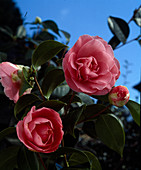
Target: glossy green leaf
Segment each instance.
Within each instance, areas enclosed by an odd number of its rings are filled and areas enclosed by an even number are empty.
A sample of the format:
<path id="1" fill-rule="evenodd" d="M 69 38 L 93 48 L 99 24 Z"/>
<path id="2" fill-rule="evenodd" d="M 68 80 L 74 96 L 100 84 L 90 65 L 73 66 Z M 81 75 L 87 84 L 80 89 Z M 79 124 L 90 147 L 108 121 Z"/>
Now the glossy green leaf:
<path id="1" fill-rule="evenodd" d="M 72 154 L 69 160 L 69 163 L 70 167 L 75 167 L 75 166 L 79 167 L 79 165 L 82 165 L 88 162 L 88 161 L 85 156 L 79 153 L 76 153 L 76 152 Z M 102 170 L 101 166 L 96 156 L 90 152 L 86 151 L 83 151 L 83 153 L 85 153 L 89 159 L 90 163 L 90 170 Z M 84 168 L 83 165 L 82 168 Z"/>
<path id="2" fill-rule="evenodd" d="M 0 32 L 1 32 L 7 35 L 11 38 L 13 39 L 13 34 L 11 33 L 11 29 L 9 32 L 9 27 L 7 28 L 0 27 Z"/>
<path id="3" fill-rule="evenodd" d="M 47 98 L 48 100 L 50 96 L 55 88 L 61 84 L 65 79 L 63 70 L 61 69 L 54 69 L 50 71 L 46 74 L 46 75 L 43 81 L 42 86 L 43 93 Z"/>
<path id="4" fill-rule="evenodd" d="M 139 127 L 140 125 L 140 104 L 137 103 L 131 100 L 129 100 L 129 101 L 126 105 L 130 112 L 134 120 L 138 125 Z"/>
<path id="5" fill-rule="evenodd" d="M 72 95 L 68 94 L 69 95 L 66 95 L 61 98 L 60 97 L 60 101 L 64 102 L 68 104 L 69 104 L 71 99 Z M 72 100 L 71 103 L 78 103 L 76 102 L 82 103 L 81 99 L 76 95 L 75 95 Z"/>
<path id="6" fill-rule="evenodd" d="M 75 109 L 67 114 L 63 119 L 63 123 L 64 131 L 71 134 L 71 135 L 75 137 L 74 132 L 74 128 L 77 123 L 78 123 L 78 119 L 79 120 L 82 113 L 85 107 L 85 105 L 84 105 L 80 107 L 76 109 Z"/>
<path id="7" fill-rule="evenodd" d="M 57 37 L 50 33 L 46 31 L 43 31 L 41 32 L 37 35 L 36 40 L 43 40 L 41 41 L 49 40 L 53 40 L 57 38 Z"/>
<path id="8" fill-rule="evenodd" d="M 87 134 L 89 136 L 95 139 L 97 138 L 96 132 L 95 129 L 95 125 L 94 121 L 87 121 L 86 123 L 85 121 L 82 127 L 83 132 Z"/>
<path id="9" fill-rule="evenodd" d="M 96 116 L 102 115 L 100 114 L 105 114 L 111 112 L 106 106 L 99 104 L 94 104 L 90 105 L 86 106 L 86 107 L 80 117 L 78 121 L 78 123 L 84 122 L 85 121 L 89 121 L 94 119 L 98 117 Z"/>
<path id="10" fill-rule="evenodd" d="M 34 68 L 38 68 L 36 67 L 40 66 L 48 61 L 61 51 L 62 49 L 67 47 L 67 46 L 59 42 L 52 40 L 47 40 L 43 42 L 39 44 L 39 45 L 34 51 L 32 57 L 32 66 L 33 64 Z"/>
<path id="11" fill-rule="evenodd" d="M 16 37 L 18 38 L 22 38 L 26 36 L 26 30 L 24 26 L 22 25 L 21 25 L 17 28 L 17 32 Z"/>
<path id="12" fill-rule="evenodd" d="M 36 152 L 33 152 L 29 150 L 24 146 L 22 147 L 21 147 L 18 153 L 18 168 L 21 170 L 39 170 L 39 165 L 37 157 L 35 153 Z"/>
<path id="13" fill-rule="evenodd" d="M 91 160 L 90 162 L 88 155 L 87 157 L 87 153 L 86 155 L 85 152 L 82 151 L 74 148 L 68 147 L 63 147 L 59 148 L 56 152 L 52 153 L 49 157 L 47 165 L 49 162 L 49 160 L 54 160 L 59 157 L 62 156 L 64 156 L 65 153 L 67 157 L 68 156 L 75 153 L 79 154 L 80 157 L 80 154 L 83 158 L 83 160 L 84 158 L 87 163 L 88 161 L 88 164 L 89 168 L 91 164 Z M 68 163 L 69 165 L 69 161 L 68 159 Z"/>
<path id="14" fill-rule="evenodd" d="M 60 98 L 68 94 L 70 90 L 69 86 L 65 83 L 65 81 L 60 85 L 62 86 L 57 86 L 59 87 L 55 88 L 52 94 L 52 97 L 55 98 Z"/>
<path id="15" fill-rule="evenodd" d="M 45 20 L 47 21 L 43 21 L 42 24 L 44 28 L 52 30 L 54 32 L 60 36 L 58 27 L 56 23 L 54 21 L 50 20 Z"/>
<path id="16" fill-rule="evenodd" d="M 0 169 L 3 170 L 13 170 L 17 165 L 17 154 L 19 150 L 19 146 L 11 146 L 13 147 L 9 147 L 5 149 L 0 152 Z"/>
<path id="17" fill-rule="evenodd" d="M 14 114 L 16 118 L 18 114 L 22 111 L 28 106 L 32 105 L 36 102 L 38 101 L 41 102 L 40 98 L 33 94 L 28 94 L 21 96 L 15 105 L 14 110 Z"/>
<path id="18" fill-rule="evenodd" d="M 0 132 L 0 141 L 4 139 L 6 137 L 16 132 L 16 131 L 15 127 L 9 127 L 5 129 Z"/>
<path id="19" fill-rule="evenodd" d="M 120 40 L 115 36 L 113 36 L 108 43 L 109 44 L 112 46 L 113 50 L 120 44 Z"/>
<path id="20" fill-rule="evenodd" d="M 66 39 L 67 42 L 65 43 L 68 44 L 70 40 L 70 34 L 68 32 L 61 30 L 60 30 L 64 35 Z"/>
<path id="21" fill-rule="evenodd" d="M 23 93 L 29 88 L 32 88 L 31 84 L 28 82 L 29 72 L 28 74 L 29 68 L 23 67 L 23 70 L 22 68 L 23 73 L 21 85 L 19 93 L 20 96 L 24 94 Z"/>
<path id="22" fill-rule="evenodd" d="M 134 11 L 135 14 L 133 20 L 134 18 L 134 20 L 137 25 L 141 27 L 141 7 L 140 5 L 139 9 Z"/>
<path id="23" fill-rule="evenodd" d="M 61 101 L 55 100 L 49 100 L 47 101 L 46 101 L 37 106 L 37 108 L 45 107 L 50 108 L 56 111 L 58 111 L 67 104 Z"/>
<path id="24" fill-rule="evenodd" d="M 129 27 L 127 23 L 123 19 L 110 16 L 108 19 L 108 24 L 111 31 L 119 40 L 120 41 L 124 43 L 125 43 L 127 38 L 129 34 Z"/>
<path id="25" fill-rule="evenodd" d="M 111 149 L 115 151 L 121 155 L 122 158 L 123 154 L 123 151 L 125 143 L 125 134 L 122 123 L 115 115 L 111 114 L 108 114 L 104 115 L 100 115 L 95 124 L 96 133 L 100 140 Z"/>

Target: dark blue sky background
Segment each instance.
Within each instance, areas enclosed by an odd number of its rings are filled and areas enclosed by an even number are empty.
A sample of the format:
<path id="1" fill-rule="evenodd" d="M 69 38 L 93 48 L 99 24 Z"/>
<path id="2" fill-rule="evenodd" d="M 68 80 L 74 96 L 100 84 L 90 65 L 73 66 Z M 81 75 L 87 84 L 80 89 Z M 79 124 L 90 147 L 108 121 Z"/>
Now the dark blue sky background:
<path id="1" fill-rule="evenodd" d="M 66 31 L 70 33 L 71 35 L 70 43 L 67 45 L 71 48 L 78 39 L 80 35 L 86 34 L 93 35 L 93 36 L 97 35 L 103 38 L 104 40 L 109 41 L 113 36 L 111 32 L 108 27 L 107 20 L 109 16 L 118 17 L 124 19 L 127 23 L 133 15 L 133 11 L 141 5 L 141 2 L 138 0 L 15 0 L 16 3 L 20 10 L 23 17 L 27 13 L 25 20 L 27 22 L 31 22 L 35 20 L 36 16 L 41 17 L 42 21 L 47 20 L 52 20 L 56 22 L 59 28 Z M 138 91 L 132 88 L 135 84 L 139 83 L 140 79 L 141 48 L 138 42 L 134 40 L 134 42 L 128 44 L 114 51 L 115 57 L 119 60 L 121 67 L 121 77 L 117 80 L 116 85 L 124 85 L 125 77 L 124 79 L 123 74 L 127 75 L 128 84 L 126 84 L 130 92 L 132 100 L 136 100 L 135 97 L 140 95 Z M 129 25 L 130 29 L 130 33 L 127 41 L 137 37 L 140 33 L 140 28 L 132 21 Z M 127 59 L 130 64 L 128 67 L 131 72 L 129 75 L 126 74 L 126 70 L 124 66 L 126 61 Z M 136 101 L 140 102 L 140 98 Z"/>

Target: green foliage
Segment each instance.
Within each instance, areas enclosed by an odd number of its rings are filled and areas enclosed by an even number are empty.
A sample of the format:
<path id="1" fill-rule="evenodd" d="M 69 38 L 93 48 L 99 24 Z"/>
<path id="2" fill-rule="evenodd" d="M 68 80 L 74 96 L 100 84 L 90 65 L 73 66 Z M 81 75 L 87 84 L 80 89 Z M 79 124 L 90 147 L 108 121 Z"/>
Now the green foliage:
<path id="1" fill-rule="evenodd" d="M 56 41 L 51 40 L 47 40 L 47 41 L 42 42 L 35 50 L 32 57 L 32 63 L 34 68 L 37 68 L 45 63 L 51 59 L 64 48 L 67 48 L 67 46 L 63 44 Z"/>
<path id="2" fill-rule="evenodd" d="M 0 152 L 0 169 L 3 170 L 12 170 L 17 167 L 17 154 L 19 150 L 19 146 L 11 146 L 13 147 L 9 147 L 5 149 Z"/>
<path id="3" fill-rule="evenodd" d="M 60 111 L 61 109 L 62 108 L 67 104 L 61 101 L 55 100 L 47 100 L 49 101 L 45 101 L 41 103 L 41 104 L 37 106 L 37 110 L 39 108 L 45 107 L 50 108 L 56 111 Z"/>
<path id="4" fill-rule="evenodd" d="M 16 132 L 16 131 L 15 127 L 9 127 L 5 129 L 0 132 L 0 141 L 4 139 L 6 137 Z"/>
<path id="5" fill-rule="evenodd" d="M 65 169 L 82 170 L 82 169 L 89 170 L 102 170 L 101 166 L 96 156 L 90 152 L 68 147 L 63 142 L 73 138 L 74 142 L 73 146 L 78 142 L 79 137 L 79 131 L 86 134 L 94 140 L 101 140 L 106 146 L 119 154 L 123 157 L 123 151 L 125 143 L 125 135 L 123 126 L 121 121 L 112 113 L 108 98 L 109 94 L 100 96 L 92 96 L 94 100 L 87 95 L 82 93 L 73 92 L 69 87 L 65 81 L 64 73 L 62 69 L 62 60 L 68 47 L 67 45 L 70 40 L 70 34 L 67 32 L 59 28 L 55 22 L 51 20 L 40 21 L 38 17 L 38 21 L 27 23 L 23 26 L 22 23 L 18 23 L 15 28 L 8 24 L 4 26 L 0 24 L 0 34 L 5 41 L 0 48 L 0 63 L 9 59 L 8 55 L 11 51 L 15 51 L 14 55 L 16 56 L 14 61 L 17 63 L 24 63 L 30 67 L 23 67 L 21 74 L 22 83 L 19 94 L 21 96 L 15 105 L 4 99 L 3 100 L 1 105 L 5 104 L 7 108 L 9 104 L 13 106 L 14 110 L 14 116 L 19 119 L 23 119 L 32 106 L 36 106 L 36 110 L 43 107 L 51 108 L 59 113 L 63 124 L 64 138 L 58 150 L 52 153 L 41 155 L 49 168 L 52 165 L 54 169 L 56 169 L 55 164 L 58 163 Z M 16 147 L 8 147 L 0 152 L 0 169 L 5 170 L 12 170 L 15 168 L 21 170 L 35 170 L 44 169 L 39 160 L 36 153 L 31 151 L 24 147 L 14 146 Z M 121 42 L 125 44 L 130 32 L 129 26 L 123 19 L 114 17 L 108 17 L 108 24 L 113 36 L 109 42 L 114 50 Z M 130 112 L 135 122 L 140 126 L 140 104 L 130 100 L 126 105 Z M 8 137 L 16 132 L 16 127 L 17 119 L 15 120 L 11 115 L 13 110 L 9 113 L 12 118 L 12 126 L 5 129 L 0 132 L 0 141 Z M 33 37 L 27 37 L 25 26 L 26 24 L 30 24 L 34 27 L 30 27 L 35 31 Z M 132 19 L 140 27 L 140 8 L 134 12 L 134 15 Z M 65 45 L 55 40 L 59 37 L 61 38 L 62 34 L 66 39 Z M 31 94 L 22 95 L 28 88 L 32 88 Z M 15 143 L 19 146 L 19 141 Z M 140 36 L 135 39 L 139 40 Z M 10 0 L 5 1 L 10 2 Z"/>
<path id="6" fill-rule="evenodd" d="M 43 93 L 47 98 L 48 100 L 50 96 L 55 88 L 61 84 L 65 79 L 63 70 L 61 69 L 54 69 L 50 71 L 49 71 L 45 77 L 43 81 L 42 86 Z"/>
<path id="7" fill-rule="evenodd" d="M 118 39 L 120 42 L 125 43 L 127 38 L 129 34 L 129 27 L 127 23 L 122 19 L 114 17 L 111 17 L 111 15 L 108 19 L 108 24 L 111 31 Z"/>
<path id="8" fill-rule="evenodd" d="M 14 110 L 14 114 L 16 118 L 18 114 L 19 114 L 25 109 L 29 106 L 33 106 L 35 103 L 36 102 L 40 102 L 41 101 L 39 97 L 33 94 L 28 94 L 21 96 L 15 105 Z"/>
<path id="9" fill-rule="evenodd" d="M 35 152 L 33 152 L 29 150 L 25 147 L 23 147 L 25 146 L 21 147 L 18 153 L 18 161 L 17 159 L 18 163 L 18 168 L 21 170 L 39 170 L 39 163 L 36 155 Z"/>
<path id="10" fill-rule="evenodd" d="M 85 156 L 79 153 L 73 153 L 70 158 L 69 161 L 69 165 L 72 167 L 79 167 L 79 165 L 87 163 L 88 161 L 85 157 Z M 90 152 L 86 151 L 84 151 L 82 152 L 86 154 L 88 158 L 91 163 L 90 168 L 92 170 L 102 170 L 101 166 L 96 156 Z M 83 166 L 82 166 L 83 168 L 85 167 Z"/>
<path id="11" fill-rule="evenodd" d="M 112 114 L 107 114 L 105 115 L 101 115 L 97 120 L 95 126 L 96 131 L 97 135 L 103 143 L 121 155 L 122 158 L 123 156 L 123 152 L 125 141 L 125 135 L 122 123 L 121 122 L 117 117 Z"/>
<path id="12" fill-rule="evenodd" d="M 131 100 L 129 100 L 129 101 L 126 105 L 130 112 L 134 120 L 138 125 L 139 127 L 140 125 L 140 104 L 137 103 Z"/>

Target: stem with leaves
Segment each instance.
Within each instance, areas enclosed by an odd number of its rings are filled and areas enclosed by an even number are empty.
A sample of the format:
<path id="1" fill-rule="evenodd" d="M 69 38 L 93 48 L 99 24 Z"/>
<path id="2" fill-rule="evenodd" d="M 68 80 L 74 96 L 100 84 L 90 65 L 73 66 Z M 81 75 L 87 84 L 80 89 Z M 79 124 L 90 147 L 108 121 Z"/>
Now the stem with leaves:
<path id="1" fill-rule="evenodd" d="M 139 36 L 127 42 L 126 43 L 119 46 L 114 49 L 115 50 L 123 46 L 132 42 L 136 40 L 140 40 L 139 39 L 141 36 L 140 34 Z"/>
<path id="2" fill-rule="evenodd" d="M 102 110 L 96 114 L 95 114 L 92 116 L 82 121 L 77 122 L 77 124 L 79 124 L 94 118 L 98 116 L 108 109 L 113 105 L 110 104 Z"/>
<path id="3" fill-rule="evenodd" d="M 44 102 L 46 100 L 44 96 L 41 88 L 37 80 L 36 76 L 35 75 L 34 79 L 36 83 L 38 88 Z"/>

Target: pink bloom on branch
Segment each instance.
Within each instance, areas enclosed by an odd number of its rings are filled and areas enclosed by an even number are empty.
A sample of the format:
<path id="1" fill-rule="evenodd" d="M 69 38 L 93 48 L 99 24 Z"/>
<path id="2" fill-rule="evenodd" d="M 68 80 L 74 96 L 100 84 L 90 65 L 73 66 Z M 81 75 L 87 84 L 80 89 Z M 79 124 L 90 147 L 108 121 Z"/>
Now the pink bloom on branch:
<path id="1" fill-rule="evenodd" d="M 114 56 L 113 51 L 110 45 L 108 45 L 106 41 L 105 41 L 101 38 L 97 36 L 94 36 L 84 35 L 79 37 L 79 38 L 73 47 L 68 51 L 63 60 L 63 68 L 65 76 L 66 81 L 70 88 L 75 91 L 77 92 L 81 92 L 85 93 L 89 95 L 104 95 L 108 93 L 112 88 L 119 77 L 120 73 L 120 65 L 118 61 Z"/>
<path id="2" fill-rule="evenodd" d="M 22 71 L 22 67 L 21 69 L 18 65 L 13 64 L 9 62 L 3 62 L 1 63 L 0 64 L 0 79 L 1 77 L 0 81 L 2 85 L 4 88 L 4 92 L 7 97 L 9 97 L 9 99 L 14 101 L 16 103 L 19 98 L 19 93 L 21 85 L 21 79 L 18 75 L 18 71 Z M 28 89 L 24 94 L 30 93 L 31 92 L 31 88 L 30 90 Z"/>
<path id="3" fill-rule="evenodd" d="M 23 120 L 19 121 L 16 127 L 17 135 L 20 141 L 29 149 L 33 151 L 45 153 L 48 153 L 53 152 L 58 149 L 59 146 L 63 137 L 64 132 L 63 132 L 62 128 L 63 128 L 61 119 L 58 113 L 55 111 L 49 108 L 45 108 L 45 107 L 35 110 L 35 106 L 33 106 L 26 116 L 25 116 Z"/>
<path id="4" fill-rule="evenodd" d="M 118 107 L 122 107 L 123 106 L 128 102 L 130 97 L 129 90 L 128 91 L 127 87 L 120 85 L 121 86 L 117 86 L 113 88 L 109 94 L 108 98 L 109 98 L 110 103 Z"/>

